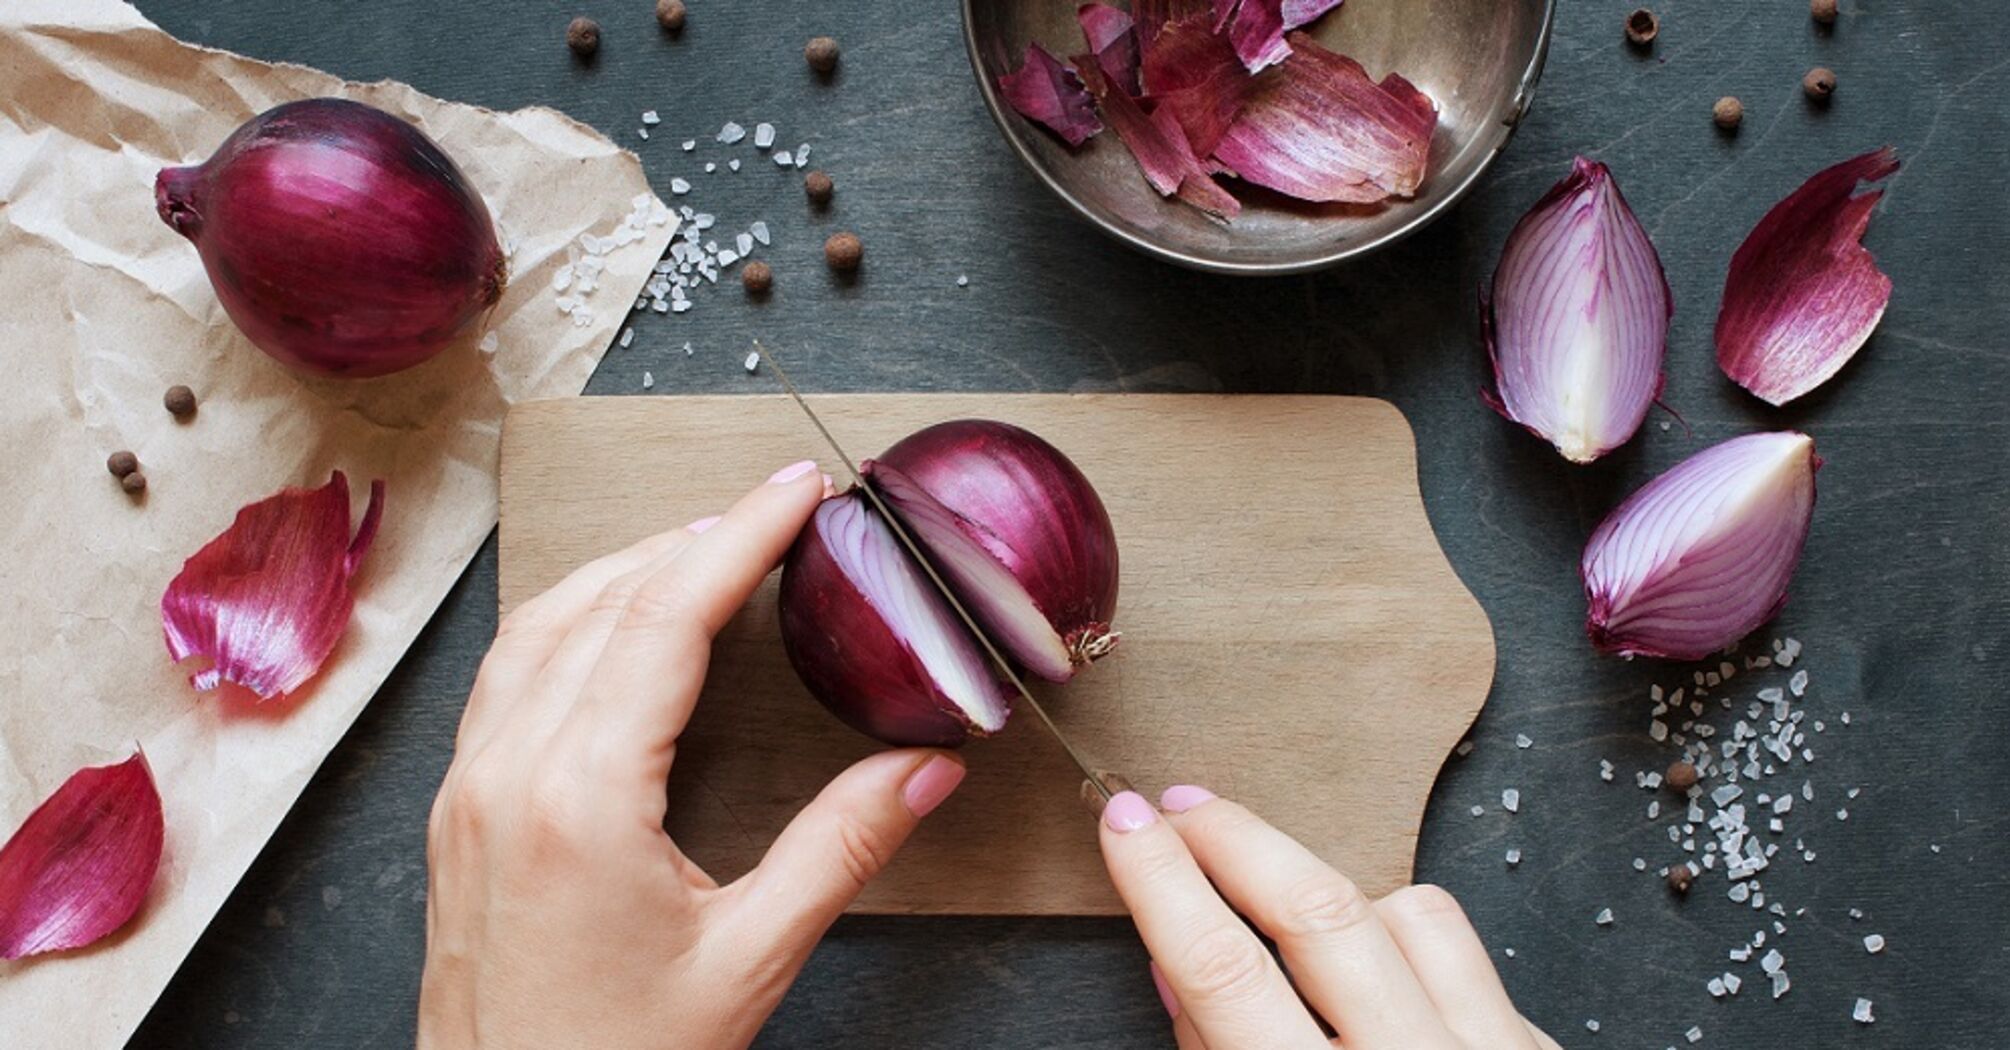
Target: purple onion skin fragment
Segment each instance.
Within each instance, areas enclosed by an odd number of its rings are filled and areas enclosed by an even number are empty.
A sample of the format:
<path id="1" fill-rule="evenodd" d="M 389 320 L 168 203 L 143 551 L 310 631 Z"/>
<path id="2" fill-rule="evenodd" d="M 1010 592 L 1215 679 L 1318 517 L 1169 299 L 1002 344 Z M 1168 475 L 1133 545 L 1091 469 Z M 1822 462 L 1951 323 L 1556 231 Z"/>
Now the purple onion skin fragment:
<path id="1" fill-rule="evenodd" d="M 956 747 L 973 735 L 987 735 L 1003 727 L 1010 707 L 988 657 L 862 494 L 853 492 L 824 501 L 784 560 L 778 600 L 784 649 L 800 679 L 815 697 L 850 727 L 890 745 Z"/>
<path id="2" fill-rule="evenodd" d="M 1112 625 L 1119 585 L 1119 560 L 1115 531 L 1099 495 L 1072 461 L 1046 441 L 1019 427 L 986 420 L 957 420 L 928 427 L 904 439 L 862 468 L 867 479 L 889 503 L 987 634 L 1030 674 L 1061 683 L 1116 644 Z"/>

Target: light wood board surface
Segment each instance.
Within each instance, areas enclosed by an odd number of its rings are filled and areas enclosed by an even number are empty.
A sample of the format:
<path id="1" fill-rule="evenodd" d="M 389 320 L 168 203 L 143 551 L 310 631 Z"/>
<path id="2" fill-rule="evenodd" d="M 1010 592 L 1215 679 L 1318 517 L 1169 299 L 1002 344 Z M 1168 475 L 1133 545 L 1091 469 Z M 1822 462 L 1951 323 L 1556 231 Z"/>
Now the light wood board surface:
<path id="1" fill-rule="evenodd" d="M 1483 705 L 1493 674 L 1491 626 L 1439 550 L 1418 494 L 1413 434 L 1392 405 L 1369 398 L 1229 395 L 830 395 L 810 395 L 813 405 L 854 457 L 872 456 L 914 428 L 974 415 L 1025 425 L 1071 455 L 1109 506 L 1122 551 L 1118 650 L 1063 687 L 1034 682 L 1036 693 L 1093 763 L 1122 773 L 1150 797 L 1170 783 L 1198 783 L 1249 805 L 1379 894 L 1409 881 L 1421 813 L 1440 764 Z M 507 420 L 502 457 L 499 596 L 505 612 L 592 557 L 722 509 L 778 467 L 810 455 L 843 474 L 801 411 L 779 396 L 574 398 L 517 405 Z M 1019 712 L 1001 735 L 965 747 L 970 775 L 854 909 L 870 913 L 1105 914 L 1121 910 L 1101 868 L 1093 823 L 1078 798 L 1079 777 L 1030 713 Z M 705 694 L 678 750 L 668 827 L 687 853 L 722 883 L 751 868 L 787 820 L 837 772 L 879 746 L 842 725 L 804 692 L 782 654 L 771 580 L 719 638 Z"/>

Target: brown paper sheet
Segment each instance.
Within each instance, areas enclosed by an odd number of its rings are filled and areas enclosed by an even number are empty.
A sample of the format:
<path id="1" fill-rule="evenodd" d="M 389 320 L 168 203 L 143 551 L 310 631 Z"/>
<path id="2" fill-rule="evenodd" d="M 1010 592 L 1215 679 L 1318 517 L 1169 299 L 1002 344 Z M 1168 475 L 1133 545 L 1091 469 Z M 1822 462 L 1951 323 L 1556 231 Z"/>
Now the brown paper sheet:
<path id="1" fill-rule="evenodd" d="M 673 218 L 609 253 L 589 324 L 559 311 L 551 281 L 583 234 L 606 236 L 641 202 L 655 207 L 638 160 L 588 128 L 546 108 L 500 114 L 430 98 L 401 83 L 353 84 L 307 68 L 270 64 L 178 42 L 117 0 L 6 0 L 0 7 L 0 345 L 7 379 L 0 428 L 0 836 L 8 833 L 77 767 L 122 759 L 137 740 L 148 753 L 165 801 L 167 853 L 145 910 L 124 930 L 91 949 L 0 966 L 0 1042 L 13 1050 L 122 1046 L 318 766 L 418 634 L 496 520 L 496 464 L 503 411 L 514 400 L 578 394 L 677 226 Z M 436 359 L 403 374 L 375 381 L 305 381 L 251 348 L 220 309 L 192 246 L 156 218 L 151 186 L 158 167 L 202 161 L 244 119 L 283 101 L 323 94 L 357 98 L 416 122 L 454 157 L 487 200 L 511 255 L 512 284 L 491 318 L 492 354 L 472 334 Z M 165 655 L 157 601 L 183 559 L 229 523 L 239 506 L 287 485 L 319 485 L 337 467 L 350 475 L 357 514 L 369 479 L 388 479 L 384 527 L 357 581 L 360 596 L 348 634 L 318 679 L 295 698 L 262 707 L 196 694 Z M 151 484 L 141 502 L 125 497 L 102 464 L 118 448 L 137 451 Z M 187 382 L 201 399 L 195 420 L 179 424 L 162 409 L 163 390 Z"/>

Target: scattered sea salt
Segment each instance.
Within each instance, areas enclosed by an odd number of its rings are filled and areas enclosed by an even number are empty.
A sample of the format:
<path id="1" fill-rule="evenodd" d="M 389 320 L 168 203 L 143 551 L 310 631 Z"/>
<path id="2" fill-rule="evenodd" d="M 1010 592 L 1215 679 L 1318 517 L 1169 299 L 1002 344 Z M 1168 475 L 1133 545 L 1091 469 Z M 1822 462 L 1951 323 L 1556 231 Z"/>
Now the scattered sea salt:
<path id="1" fill-rule="evenodd" d="M 749 225 L 749 232 L 761 245 L 766 246 L 771 244 L 771 236 L 768 225 L 763 221 L 757 220 Z"/>
<path id="2" fill-rule="evenodd" d="M 1853 1021 L 1866 1025 L 1874 1023 L 1873 1008 L 1872 1000 L 1860 997 L 1855 1000 L 1851 1016 Z"/>
<path id="3" fill-rule="evenodd" d="M 760 356 L 758 351 L 750 351 L 743 362 L 743 366 L 748 373 L 752 373 L 756 372 L 760 363 Z"/>
<path id="4" fill-rule="evenodd" d="M 673 194 L 681 196 L 689 193 L 692 187 L 688 181 L 680 177 L 674 177 L 671 181 L 671 186 Z"/>
<path id="5" fill-rule="evenodd" d="M 695 150 L 697 143 L 695 139 L 688 139 L 683 141 L 682 146 L 682 150 L 686 152 L 690 152 Z"/>
<path id="6" fill-rule="evenodd" d="M 660 123 L 660 118 L 658 112 L 652 109 L 644 111 L 641 115 L 641 122 L 646 126 L 654 126 Z"/>
<path id="7" fill-rule="evenodd" d="M 731 158 L 728 162 L 729 169 L 733 172 L 738 172 L 741 168 L 741 161 L 737 158 Z"/>
<path id="8" fill-rule="evenodd" d="M 787 168 L 793 166 L 793 159 L 791 153 L 785 149 L 781 151 L 776 151 L 773 157 L 775 164 L 779 167 Z"/>
<path id="9" fill-rule="evenodd" d="M 654 384 L 653 374 L 649 371 L 645 371 L 642 378 L 641 385 L 644 390 L 653 388 Z"/>
<path id="10" fill-rule="evenodd" d="M 1517 748 L 1523 749 L 1527 749 L 1532 746 L 1533 740 L 1525 734 L 1517 734 L 1515 741 Z"/>
<path id="11" fill-rule="evenodd" d="M 771 147 L 775 141 L 776 131 L 775 127 L 769 123 L 763 122 L 756 125 L 754 133 L 754 144 L 757 149 L 765 150 Z"/>
<path id="12" fill-rule="evenodd" d="M 1465 757 L 1471 754 L 1475 747 L 1475 743 L 1470 739 L 1462 741 L 1455 746 L 1455 754 L 1459 757 Z"/>
<path id="13" fill-rule="evenodd" d="M 1501 806 L 1510 813 L 1518 812 L 1520 801 L 1520 792 L 1516 789 L 1510 788 L 1504 790 L 1501 794 Z"/>
<path id="14" fill-rule="evenodd" d="M 970 283 L 970 278 L 966 275 L 959 275 L 956 281 L 958 287 L 968 287 Z"/>
<path id="15" fill-rule="evenodd" d="M 1587 1031 L 1597 1033 L 1600 1029 L 1600 1022 L 1595 1019 L 1587 1019 L 1584 1024 Z"/>
<path id="16" fill-rule="evenodd" d="M 1703 1029 L 1699 1026 L 1693 1026 L 1685 1032 L 1685 1037 L 1686 1041 L 1693 1044 L 1699 1042 L 1703 1037 Z"/>
<path id="17" fill-rule="evenodd" d="M 1612 924 L 1614 920 L 1614 915 L 1612 909 L 1608 908 L 1603 908 L 1594 917 L 1594 922 L 1601 926 L 1608 926 Z"/>
<path id="18" fill-rule="evenodd" d="M 1882 952 L 1886 945 L 1886 939 L 1880 934 L 1871 934 L 1864 938 L 1863 943 L 1867 952 L 1871 954 L 1877 954 Z"/>
<path id="19" fill-rule="evenodd" d="M 634 336 L 633 327 L 623 328 L 618 341 L 618 346 L 623 349 L 627 348 L 632 344 Z"/>
<path id="20" fill-rule="evenodd" d="M 722 128 L 717 137 L 717 141 L 730 145 L 740 141 L 746 136 L 746 131 L 740 124 L 728 121 Z"/>

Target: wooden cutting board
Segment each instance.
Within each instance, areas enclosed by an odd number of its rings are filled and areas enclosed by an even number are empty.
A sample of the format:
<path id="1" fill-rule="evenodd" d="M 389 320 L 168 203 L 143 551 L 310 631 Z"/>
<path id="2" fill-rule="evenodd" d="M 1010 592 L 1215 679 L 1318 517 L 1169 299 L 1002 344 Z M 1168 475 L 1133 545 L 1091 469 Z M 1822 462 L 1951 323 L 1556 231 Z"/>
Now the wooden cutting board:
<path id="1" fill-rule="evenodd" d="M 1492 683 L 1494 652 L 1490 624 L 1438 549 L 1418 492 L 1413 434 L 1396 408 L 1379 400 L 1345 397 L 1132 395 L 812 395 L 812 403 L 854 456 L 871 456 L 916 428 L 955 417 L 984 416 L 1027 426 L 1069 454 L 1091 479 L 1111 511 L 1122 554 L 1118 649 L 1065 687 L 1033 686 L 1090 761 L 1123 773 L 1150 797 L 1171 783 L 1195 782 L 1251 806 L 1379 894 L 1409 881 L 1421 813 L 1440 764 L 1477 714 Z M 573 398 L 518 405 L 508 416 L 502 449 L 500 595 L 505 612 L 592 557 L 722 509 L 781 465 L 812 455 L 841 477 L 842 469 L 796 406 L 779 396 Z M 1079 777 L 1030 713 L 1020 712 L 1001 735 L 966 746 L 970 775 L 855 907 L 867 913 L 1103 914 L 1121 911 L 1101 867 L 1093 822 L 1078 797 Z M 754 866 L 784 823 L 836 772 L 878 747 L 825 712 L 795 680 L 779 641 L 772 579 L 718 641 L 712 673 L 671 775 L 669 828 L 686 852 L 722 883 Z"/>

